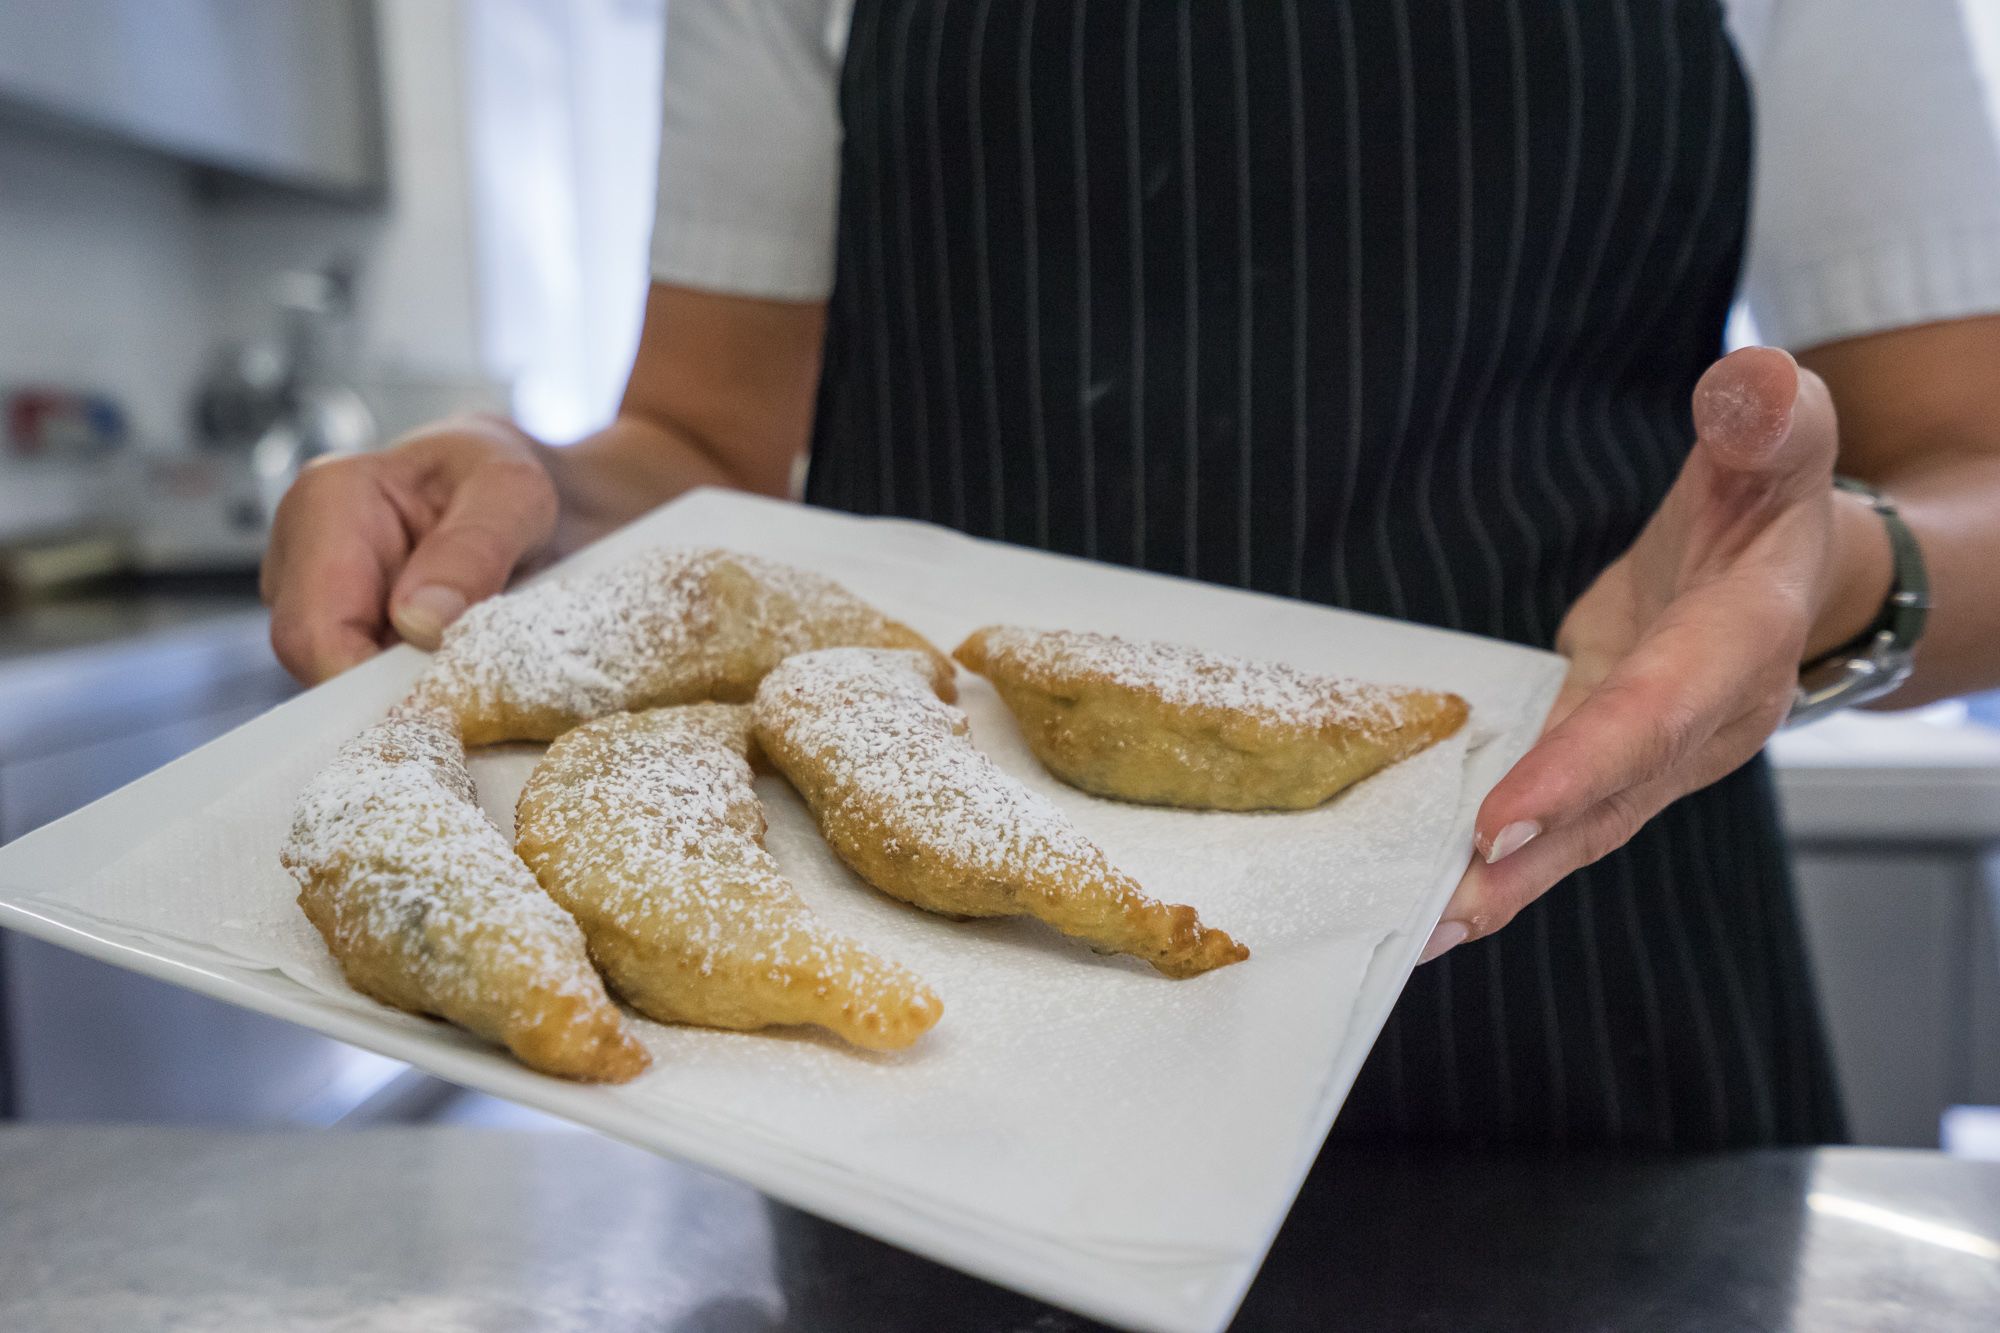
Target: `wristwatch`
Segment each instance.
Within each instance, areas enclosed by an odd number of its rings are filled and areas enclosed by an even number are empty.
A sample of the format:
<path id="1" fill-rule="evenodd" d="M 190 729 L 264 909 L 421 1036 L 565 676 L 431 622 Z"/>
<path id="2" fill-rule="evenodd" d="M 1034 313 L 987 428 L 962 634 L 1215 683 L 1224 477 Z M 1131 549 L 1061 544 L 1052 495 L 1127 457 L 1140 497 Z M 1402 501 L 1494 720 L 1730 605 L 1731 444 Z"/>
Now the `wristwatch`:
<path id="1" fill-rule="evenodd" d="M 1860 635 L 1802 665 L 1795 699 L 1783 725 L 1793 727 L 1888 694 L 1907 680 L 1913 668 L 1914 649 L 1923 632 L 1930 607 L 1929 584 L 1920 546 L 1892 500 L 1871 486 L 1846 478 L 1835 478 L 1835 488 L 1862 497 L 1885 524 L 1892 548 L 1893 572 L 1890 590 L 1876 619 Z"/>

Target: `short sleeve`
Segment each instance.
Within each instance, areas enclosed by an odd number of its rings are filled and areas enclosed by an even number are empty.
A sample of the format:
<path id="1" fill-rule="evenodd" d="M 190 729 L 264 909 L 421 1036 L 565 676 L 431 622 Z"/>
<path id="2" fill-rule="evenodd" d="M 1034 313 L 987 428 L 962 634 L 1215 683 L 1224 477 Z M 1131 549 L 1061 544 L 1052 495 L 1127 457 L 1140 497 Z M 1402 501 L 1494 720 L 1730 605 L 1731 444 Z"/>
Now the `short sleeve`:
<path id="1" fill-rule="evenodd" d="M 1771 0 L 1754 8 L 1754 18 L 1737 24 L 1755 90 L 1757 163 L 1744 293 L 1762 339 L 1794 348 L 1911 324 L 2000 312 L 2000 149 L 1965 18 L 1956 0 Z"/>
<path id="2" fill-rule="evenodd" d="M 654 280 L 724 293 L 792 300 L 823 300 L 831 288 L 839 171 L 838 64 L 829 32 L 837 0 L 668 0 L 659 183 L 650 259 Z"/>

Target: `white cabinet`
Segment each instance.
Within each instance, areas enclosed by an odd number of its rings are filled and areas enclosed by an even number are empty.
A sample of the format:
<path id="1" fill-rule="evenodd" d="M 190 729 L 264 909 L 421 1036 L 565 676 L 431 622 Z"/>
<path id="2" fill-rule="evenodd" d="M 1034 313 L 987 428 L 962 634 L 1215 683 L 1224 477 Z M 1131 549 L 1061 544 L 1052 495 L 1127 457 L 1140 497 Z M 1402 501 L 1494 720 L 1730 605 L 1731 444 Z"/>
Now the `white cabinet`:
<path id="1" fill-rule="evenodd" d="M 1969 1046 L 1967 1079 L 1971 1103 L 2000 1107 L 2000 856 L 1988 856 L 1983 860 L 1981 880 L 1974 901 L 1969 943 L 1970 959 L 1968 982 L 1971 998 L 1967 1030 Z"/>
<path id="2" fill-rule="evenodd" d="M 1923 715 L 1844 715 L 1781 737 L 1772 749 L 1795 860 L 1799 903 L 1854 1139 L 1863 1144 L 1937 1148 L 1941 1113 L 1956 1105 L 2000 1106 L 2000 855 L 2000 732 L 1959 720 L 1949 708 Z"/>
<path id="3" fill-rule="evenodd" d="M 1981 883 L 1979 860 L 1964 852 L 1808 845 L 1794 857 L 1800 906 L 1854 1140 L 1861 1144 L 1936 1148 L 1943 1109 L 1975 1100 L 1970 1059 L 1973 1048 L 1972 923 Z"/>
<path id="4" fill-rule="evenodd" d="M 9 0 L 0 6 L 0 102 L 229 172 L 330 193 L 365 194 L 379 189 L 383 180 L 382 115 L 372 0 Z"/>

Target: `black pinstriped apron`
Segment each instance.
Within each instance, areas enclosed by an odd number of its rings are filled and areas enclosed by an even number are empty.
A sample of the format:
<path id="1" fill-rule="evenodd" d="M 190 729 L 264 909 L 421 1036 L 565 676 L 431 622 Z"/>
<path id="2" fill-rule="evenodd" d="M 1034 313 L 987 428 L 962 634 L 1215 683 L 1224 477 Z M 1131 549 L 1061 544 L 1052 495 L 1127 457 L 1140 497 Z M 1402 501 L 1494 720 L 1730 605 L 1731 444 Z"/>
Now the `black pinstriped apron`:
<path id="1" fill-rule="evenodd" d="M 859 0 L 840 93 L 845 135 L 838 254 L 808 498 L 844 510 L 932 519 L 981 535 L 1547 646 L 1566 607 L 1633 537 L 1667 490 L 1689 444 L 1691 386 L 1716 355 L 1739 264 L 1748 186 L 1748 92 L 1711 0 Z M 1417 971 L 1342 1114 L 1335 1135 L 1502 1142 L 1694 1146 L 1821 1141 L 1843 1132 L 1762 761 L 1669 809 L 1623 851 L 1570 879 L 1501 932 Z"/>

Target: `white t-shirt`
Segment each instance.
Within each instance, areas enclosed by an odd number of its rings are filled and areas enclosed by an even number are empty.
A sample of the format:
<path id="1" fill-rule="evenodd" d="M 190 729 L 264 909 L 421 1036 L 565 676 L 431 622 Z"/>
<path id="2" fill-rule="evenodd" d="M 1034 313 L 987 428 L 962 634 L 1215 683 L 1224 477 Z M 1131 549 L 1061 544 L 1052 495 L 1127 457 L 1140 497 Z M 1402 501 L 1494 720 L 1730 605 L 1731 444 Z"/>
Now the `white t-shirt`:
<path id="1" fill-rule="evenodd" d="M 1743 291 L 1762 339 L 1795 349 L 1886 328 L 2000 311 L 2000 153 L 1959 0 L 1727 0 L 1728 18 L 1754 87 L 1756 132 L 1752 219 Z M 838 79 L 852 0 L 669 0 L 659 201 L 651 251 L 655 279 L 712 291 L 795 300 L 822 300 L 831 289 L 840 161 Z"/>

